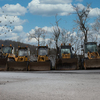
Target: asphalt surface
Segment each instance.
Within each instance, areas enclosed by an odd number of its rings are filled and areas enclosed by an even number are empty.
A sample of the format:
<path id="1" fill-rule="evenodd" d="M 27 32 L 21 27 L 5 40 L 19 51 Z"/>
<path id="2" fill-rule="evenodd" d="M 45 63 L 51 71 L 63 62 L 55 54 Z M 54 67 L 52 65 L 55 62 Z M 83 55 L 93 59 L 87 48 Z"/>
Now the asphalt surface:
<path id="1" fill-rule="evenodd" d="M 100 70 L 83 70 L 65 71 L 57 71 L 51 70 L 53 71 L 39 71 L 21 72 L 0 72 L 0 100 L 100 100 Z"/>

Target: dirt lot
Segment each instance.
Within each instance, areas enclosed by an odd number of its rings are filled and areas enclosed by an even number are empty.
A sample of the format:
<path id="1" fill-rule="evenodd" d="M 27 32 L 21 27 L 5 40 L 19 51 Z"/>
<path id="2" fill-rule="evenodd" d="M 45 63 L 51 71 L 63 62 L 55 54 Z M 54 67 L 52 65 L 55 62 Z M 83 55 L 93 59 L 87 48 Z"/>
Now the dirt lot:
<path id="1" fill-rule="evenodd" d="M 89 71 L 86 72 L 86 73 L 82 71 L 82 72 L 79 71 L 75 72 L 63 71 L 65 72 L 60 72 L 54 71 L 56 72 L 0 72 L 0 100 L 100 100 L 100 73 L 89 73 Z"/>

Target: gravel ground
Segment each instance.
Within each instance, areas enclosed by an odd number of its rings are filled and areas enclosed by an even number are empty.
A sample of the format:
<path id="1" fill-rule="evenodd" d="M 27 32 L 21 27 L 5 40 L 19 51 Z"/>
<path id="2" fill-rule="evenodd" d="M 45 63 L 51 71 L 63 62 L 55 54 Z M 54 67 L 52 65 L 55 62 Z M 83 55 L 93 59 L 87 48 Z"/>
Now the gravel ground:
<path id="1" fill-rule="evenodd" d="M 53 72 L 54 73 L 45 72 L 47 73 L 43 72 L 39 73 L 40 72 L 0 72 L 0 100 L 100 100 L 100 74 L 90 73 L 91 74 L 83 73 L 84 74 L 76 73 L 69 73 L 65 72 L 59 73 L 61 72 L 57 73 Z"/>

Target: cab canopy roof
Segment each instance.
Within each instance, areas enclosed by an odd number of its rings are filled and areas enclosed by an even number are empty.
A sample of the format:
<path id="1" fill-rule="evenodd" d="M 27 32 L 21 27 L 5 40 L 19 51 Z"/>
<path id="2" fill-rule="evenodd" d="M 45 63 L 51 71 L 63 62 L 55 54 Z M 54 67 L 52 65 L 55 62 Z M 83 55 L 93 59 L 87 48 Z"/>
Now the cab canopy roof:
<path id="1" fill-rule="evenodd" d="M 85 44 L 97 44 L 97 42 L 85 42 Z"/>
<path id="2" fill-rule="evenodd" d="M 12 47 L 12 44 L 8 45 L 1 44 L 3 45 L 0 47 Z"/>
<path id="3" fill-rule="evenodd" d="M 61 48 L 71 48 L 71 45 L 61 45 Z"/>
<path id="4" fill-rule="evenodd" d="M 18 49 L 28 49 L 28 47 L 18 47 Z"/>
<path id="5" fill-rule="evenodd" d="M 38 48 L 48 48 L 48 46 L 38 46 Z"/>

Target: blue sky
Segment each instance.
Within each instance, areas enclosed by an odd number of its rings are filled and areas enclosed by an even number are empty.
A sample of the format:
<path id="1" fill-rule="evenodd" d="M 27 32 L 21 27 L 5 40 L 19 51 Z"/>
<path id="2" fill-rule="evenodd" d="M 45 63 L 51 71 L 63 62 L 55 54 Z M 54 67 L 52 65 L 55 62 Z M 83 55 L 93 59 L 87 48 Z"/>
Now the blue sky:
<path id="1" fill-rule="evenodd" d="M 1 32 L 0 39 L 6 40 L 5 39 L 15 40 L 15 41 L 19 40 L 22 42 L 31 44 L 35 44 L 37 43 L 35 39 L 28 41 L 27 35 L 30 31 L 31 32 L 37 27 L 43 28 L 50 32 L 51 31 L 52 33 L 52 27 L 51 22 L 54 26 L 55 24 L 55 15 L 58 14 L 58 19 L 62 18 L 61 19 L 60 23 L 59 21 L 59 26 L 68 30 L 69 31 L 71 31 L 75 24 L 74 21 L 76 17 L 76 15 L 74 14 L 69 15 L 69 13 L 73 13 L 74 12 L 72 8 L 73 5 L 78 5 L 81 7 L 85 7 L 87 3 L 91 3 L 91 10 L 90 15 L 91 19 L 90 22 L 93 23 L 95 18 L 96 18 L 99 13 L 100 15 L 100 0 L 65 0 L 0 0 L 0 20 L 2 20 L 2 22 L 0 24 L 0 31 L 1 29 L 2 31 L 2 27 L 7 23 L 7 25 L 9 25 L 8 21 L 10 20 L 10 21 L 14 20 L 14 22 L 12 25 L 13 28 L 14 26 L 14 30 L 11 32 L 5 34 L 4 35 L 1 30 Z M 51 35 L 50 34 L 45 38 L 49 39 Z M 7 15 L 6 21 L 5 22 L 4 16 Z M 1 12 L 4 11 L 4 13 Z M 16 17 L 13 17 L 14 16 Z"/>

